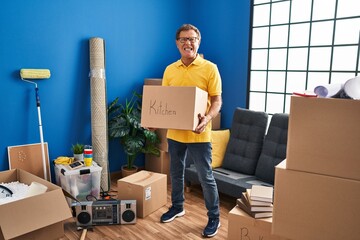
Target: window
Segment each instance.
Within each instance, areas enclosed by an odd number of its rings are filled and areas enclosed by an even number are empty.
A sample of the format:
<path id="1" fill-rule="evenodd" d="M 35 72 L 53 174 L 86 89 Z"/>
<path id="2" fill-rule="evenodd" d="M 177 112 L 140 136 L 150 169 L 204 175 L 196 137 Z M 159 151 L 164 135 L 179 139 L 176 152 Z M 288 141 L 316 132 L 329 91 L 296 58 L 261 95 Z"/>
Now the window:
<path id="1" fill-rule="evenodd" d="M 359 0 L 253 0 L 253 12 L 251 42 L 251 59 L 249 73 L 249 109 L 265 111 L 271 115 L 280 112 L 289 112 L 290 95 L 294 92 L 299 92 L 307 90 L 312 90 L 319 85 L 335 83 L 343 83 L 347 80 L 358 75 L 360 66 L 360 5 Z"/>

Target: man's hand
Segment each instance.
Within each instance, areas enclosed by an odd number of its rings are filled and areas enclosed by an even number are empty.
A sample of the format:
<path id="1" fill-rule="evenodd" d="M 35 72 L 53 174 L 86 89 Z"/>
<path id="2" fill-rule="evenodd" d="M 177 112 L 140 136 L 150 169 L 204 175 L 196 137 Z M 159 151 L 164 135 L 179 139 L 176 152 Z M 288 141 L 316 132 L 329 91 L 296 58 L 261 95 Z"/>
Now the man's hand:
<path id="1" fill-rule="evenodd" d="M 194 132 L 199 134 L 205 131 L 205 129 L 207 125 L 211 120 L 211 117 L 207 115 L 204 115 L 199 113 L 198 116 L 199 120 L 199 124 L 198 125 L 194 131 Z"/>
<path id="2" fill-rule="evenodd" d="M 207 114 L 208 115 L 198 114 L 199 122 L 199 123 L 194 132 L 199 134 L 205 131 L 205 129 L 208 124 L 219 112 L 221 108 L 222 103 L 222 99 L 220 95 L 216 95 L 211 97 L 211 106 Z"/>

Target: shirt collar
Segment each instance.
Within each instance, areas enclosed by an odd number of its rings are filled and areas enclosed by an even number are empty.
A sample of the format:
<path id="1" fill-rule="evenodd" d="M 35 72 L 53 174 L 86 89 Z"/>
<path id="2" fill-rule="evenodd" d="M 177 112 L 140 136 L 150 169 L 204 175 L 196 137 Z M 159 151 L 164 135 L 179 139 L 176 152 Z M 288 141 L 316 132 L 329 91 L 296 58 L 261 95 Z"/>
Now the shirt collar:
<path id="1" fill-rule="evenodd" d="M 195 59 L 189 66 L 194 65 L 200 65 L 204 60 L 198 53 L 197 56 Z M 182 66 L 186 67 L 181 60 L 180 58 L 176 63 L 177 68 L 178 67 Z"/>

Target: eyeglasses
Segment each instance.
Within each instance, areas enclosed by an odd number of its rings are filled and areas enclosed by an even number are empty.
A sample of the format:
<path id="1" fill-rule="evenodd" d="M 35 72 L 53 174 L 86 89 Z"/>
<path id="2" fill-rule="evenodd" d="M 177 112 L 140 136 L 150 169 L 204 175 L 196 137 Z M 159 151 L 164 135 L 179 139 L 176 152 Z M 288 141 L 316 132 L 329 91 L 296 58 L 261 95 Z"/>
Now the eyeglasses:
<path id="1" fill-rule="evenodd" d="M 188 41 L 190 41 L 190 43 L 194 43 L 195 42 L 200 38 L 196 37 L 179 37 L 181 38 L 176 39 L 180 41 L 180 43 L 184 43 Z"/>

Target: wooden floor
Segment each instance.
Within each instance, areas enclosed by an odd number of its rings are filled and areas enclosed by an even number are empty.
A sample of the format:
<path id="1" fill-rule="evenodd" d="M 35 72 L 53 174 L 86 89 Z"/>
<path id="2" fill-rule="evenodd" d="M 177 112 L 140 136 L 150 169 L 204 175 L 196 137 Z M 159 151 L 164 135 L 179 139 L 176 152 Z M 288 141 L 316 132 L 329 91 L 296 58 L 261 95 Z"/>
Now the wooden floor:
<path id="1" fill-rule="evenodd" d="M 132 225 L 95 226 L 93 229 L 86 232 L 86 239 L 92 240 L 103 239 L 107 240 L 111 239 L 136 240 L 163 240 L 172 239 L 170 240 L 185 239 L 190 240 L 203 239 L 201 234 L 208 220 L 200 186 L 193 186 L 191 193 L 185 193 L 185 198 L 186 198 L 184 207 L 186 212 L 185 216 L 176 219 L 169 223 L 160 223 L 159 219 L 164 212 L 166 212 L 171 205 L 170 194 L 171 187 L 168 184 L 168 200 L 166 205 L 142 219 L 138 217 L 136 224 Z M 221 226 L 216 236 L 210 239 L 227 239 L 228 217 L 228 213 L 236 204 L 236 199 L 225 195 L 220 194 L 220 218 Z M 77 230 L 76 224 L 74 219 L 70 219 L 65 222 L 65 236 L 60 240 L 76 240 L 81 238 L 82 230 Z M 117 194 L 116 189 L 115 181 L 113 181 L 111 189 L 113 190 L 110 194 Z"/>

